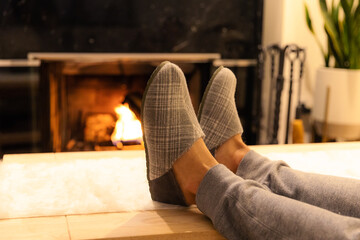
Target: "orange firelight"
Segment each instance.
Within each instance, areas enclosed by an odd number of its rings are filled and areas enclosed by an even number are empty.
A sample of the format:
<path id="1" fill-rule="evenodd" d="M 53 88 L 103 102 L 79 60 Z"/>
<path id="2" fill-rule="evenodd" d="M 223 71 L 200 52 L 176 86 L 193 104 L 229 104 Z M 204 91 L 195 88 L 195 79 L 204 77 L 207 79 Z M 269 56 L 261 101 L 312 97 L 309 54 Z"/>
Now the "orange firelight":
<path id="1" fill-rule="evenodd" d="M 141 124 L 134 113 L 130 109 L 127 103 L 123 104 L 121 104 L 116 107 L 115 111 L 118 117 L 118 119 L 116 123 L 114 131 L 111 136 L 111 139 L 114 145 L 117 145 L 117 143 L 122 142 L 136 142 L 141 143 L 143 134 L 142 133 Z"/>

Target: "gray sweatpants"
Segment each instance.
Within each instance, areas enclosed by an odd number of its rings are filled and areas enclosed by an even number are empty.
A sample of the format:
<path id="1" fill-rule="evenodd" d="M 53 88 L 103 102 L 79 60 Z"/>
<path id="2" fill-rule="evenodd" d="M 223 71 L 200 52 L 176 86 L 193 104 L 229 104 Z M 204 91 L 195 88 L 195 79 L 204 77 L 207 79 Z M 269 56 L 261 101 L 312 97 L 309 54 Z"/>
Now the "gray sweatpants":
<path id="1" fill-rule="evenodd" d="M 236 175 L 220 164 L 210 169 L 200 184 L 196 197 L 196 202 L 199 209 L 212 220 L 215 228 L 227 239 L 360 239 L 360 181 L 337 177 L 306 173 L 292 169 L 282 161 L 272 161 L 251 150 L 241 162 L 237 171 Z"/>

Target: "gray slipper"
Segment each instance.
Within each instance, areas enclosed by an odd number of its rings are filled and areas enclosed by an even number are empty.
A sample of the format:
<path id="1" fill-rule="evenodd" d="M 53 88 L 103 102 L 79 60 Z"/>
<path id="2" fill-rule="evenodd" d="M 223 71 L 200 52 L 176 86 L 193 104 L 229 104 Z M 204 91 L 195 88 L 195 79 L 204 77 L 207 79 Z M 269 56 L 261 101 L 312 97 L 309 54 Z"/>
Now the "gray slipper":
<path id="1" fill-rule="evenodd" d="M 232 71 L 227 68 L 219 67 L 214 73 L 207 86 L 199 108 L 198 117 L 201 127 L 205 134 L 204 142 L 212 154 L 214 155 L 216 149 L 227 140 L 237 134 L 241 134 L 243 130 L 237 110 L 235 102 L 236 78 Z"/>
<path id="2" fill-rule="evenodd" d="M 174 162 L 183 154 L 188 151 L 195 141 L 204 136 L 204 134 L 199 124 L 191 102 L 184 74 L 178 66 L 169 62 L 163 62 L 154 71 L 149 80 L 142 99 L 141 120 L 142 124 L 147 166 L 147 176 L 152 199 L 158 201 L 172 204 L 187 205 L 182 192 L 176 181 L 172 167 Z"/>

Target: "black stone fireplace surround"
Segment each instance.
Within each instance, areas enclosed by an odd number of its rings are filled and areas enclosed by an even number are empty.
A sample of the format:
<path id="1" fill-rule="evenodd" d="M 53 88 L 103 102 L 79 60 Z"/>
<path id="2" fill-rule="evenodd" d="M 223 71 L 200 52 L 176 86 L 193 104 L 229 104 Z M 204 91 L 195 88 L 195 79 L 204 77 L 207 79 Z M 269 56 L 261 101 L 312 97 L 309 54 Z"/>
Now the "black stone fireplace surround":
<path id="1" fill-rule="evenodd" d="M 255 75 L 255 62 L 258 46 L 261 45 L 262 29 L 263 0 L 231 0 L 227 1 L 211 0 L 186 0 L 182 1 L 162 0 L 109 0 L 77 1 L 67 0 L 41 1 L 31 0 L 23 1 L 9 0 L 0 5 L 2 27 L 0 29 L 0 59 L 26 59 L 29 52 L 58 52 L 57 58 L 42 54 L 40 90 L 38 93 L 37 66 L 34 84 L 36 91 L 33 99 L 40 99 L 40 105 L 36 105 L 32 114 L 23 118 L 21 122 L 34 122 L 36 137 L 41 126 L 41 139 L 37 137 L 32 151 L 59 151 L 67 145 L 56 140 L 54 145 L 54 136 L 62 134 L 69 138 L 74 138 L 74 133 L 67 132 L 62 124 L 55 124 L 57 120 L 62 123 L 64 119 L 71 123 L 82 118 L 86 111 L 80 111 L 73 117 L 57 113 L 69 108 L 75 111 L 77 106 L 86 105 L 90 112 L 99 112 L 96 108 L 89 107 L 96 97 L 101 96 L 101 100 L 98 105 L 102 105 L 102 109 L 121 101 L 125 94 L 140 92 L 134 87 L 141 84 L 160 59 L 146 63 L 135 63 L 130 59 L 120 60 L 115 53 L 145 53 L 149 54 L 160 53 L 164 54 L 207 53 L 215 52 L 220 54 L 222 59 L 209 63 L 182 63 L 183 59 L 178 59 L 187 75 L 192 91 L 198 92 L 199 86 L 204 87 L 205 79 L 218 65 L 224 65 L 231 68 L 238 77 L 237 106 L 245 129 L 244 138 L 248 144 L 256 144 L 258 124 L 253 124 L 257 110 L 254 106 L 259 93 L 257 89 L 258 85 Z M 72 98 L 87 89 L 92 89 L 88 102 L 78 98 Z M 114 103 L 105 101 L 114 94 L 115 88 L 124 93 Z M 132 69 L 140 69 L 144 72 L 131 76 L 127 73 Z M 21 99 L 17 99 L 26 112 L 29 103 Z M 84 52 L 95 54 L 96 58 L 85 59 Z M 8 114 L 9 122 L 20 122 Z M 11 109 L 11 98 L 4 100 L 10 103 L 5 107 Z M 14 149 L 10 151 L 28 152 L 28 150 Z M 79 54 L 75 59 L 73 55 L 60 53 Z M 109 73 L 101 73 L 105 67 Z M 30 61 L 37 58 L 30 55 Z M 40 140 L 42 144 L 41 150 L 38 145 Z M 124 91 L 123 82 L 127 86 Z M 15 130 L 5 129 L 10 132 Z"/>

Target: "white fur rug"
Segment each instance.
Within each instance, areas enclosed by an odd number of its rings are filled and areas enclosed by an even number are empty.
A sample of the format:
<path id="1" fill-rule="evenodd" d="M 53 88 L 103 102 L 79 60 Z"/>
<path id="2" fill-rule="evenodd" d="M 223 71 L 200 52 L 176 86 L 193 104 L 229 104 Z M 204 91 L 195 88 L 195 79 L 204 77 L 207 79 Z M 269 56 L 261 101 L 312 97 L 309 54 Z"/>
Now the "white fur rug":
<path id="1" fill-rule="evenodd" d="M 0 163 L 0 219 L 7 218 L 91 213 L 157 209 L 162 208 L 176 208 L 176 206 L 157 203 L 151 200 L 146 179 L 146 166 L 144 157 L 126 159 L 115 157 L 116 158 L 92 159 L 80 159 L 62 162 L 16 163 Z M 282 159 L 289 163 L 293 168 L 305 171 L 347 177 L 360 178 L 360 150 L 330 150 L 328 151 L 298 152 L 292 153 L 271 153 L 266 155 L 275 160 Z"/>
<path id="2" fill-rule="evenodd" d="M 269 153 L 265 155 L 273 160 L 283 160 L 289 164 L 292 168 L 307 172 L 311 172 L 315 173 L 345 177 L 360 179 L 360 149 L 353 149 L 349 150 L 336 150 L 316 151 L 302 152 L 280 153 Z"/>
<path id="3" fill-rule="evenodd" d="M 10 163 L 0 163 L 0 218 L 7 218 L 72 214 L 141 210 L 146 210 L 162 208 L 174 208 L 174 206 L 153 202 L 151 199 L 146 178 L 146 166 L 144 158 L 121 159 L 122 158 L 112 158 L 108 159 L 101 159 L 95 160 L 91 159 L 68 161 L 61 163 L 34 163 L 30 164 Z"/>

